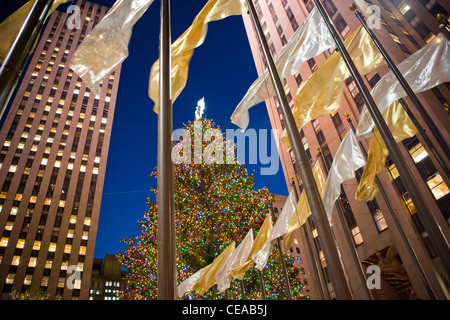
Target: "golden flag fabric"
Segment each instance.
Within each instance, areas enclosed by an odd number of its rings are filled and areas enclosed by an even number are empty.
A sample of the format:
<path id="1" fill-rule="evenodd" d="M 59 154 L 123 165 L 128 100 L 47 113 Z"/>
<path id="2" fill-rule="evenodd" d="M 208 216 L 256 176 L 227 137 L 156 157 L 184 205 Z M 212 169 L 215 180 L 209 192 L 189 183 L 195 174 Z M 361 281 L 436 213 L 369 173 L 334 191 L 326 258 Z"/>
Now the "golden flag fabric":
<path id="1" fill-rule="evenodd" d="M 123 62 L 129 55 L 128 46 L 132 33 L 133 26 L 145 12 L 154 0 L 116 0 L 113 6 L 78 47 L 70 62 L 70 68 L 80 76 L 88 88 L 93 92 L 98 94 L 100 91 L 100 82 L 113 71 L 113 69 Z"/>
<path id="2" fill-rule="evenodd" d="M 388 155 L 388 151 L 383 140 L 380 135 L 377 128 L 375 128 L 370 142 L 368 154 L 367 162 L 355 195 L 355 198 L 363 202 L 371 201 L 379 190 L 375 180 L 376 174 L 383 170 L 385 166 L 386 159 Z M 399 102 L 397 101 L 384 111 L 383 116 L 394 138 L 397 143 L 407 138 L 413 137 L 417 133 L 417 129 L 412 122 Z"/>
<path id="3" fill-rule="evenodd" d="M 26 3 L 20 8 L 12 14 L 0 24 L 0 62 L 3 62 L 7 54 L 15 40 L 20 30 L 32 8 L 36 0 L 31 0 Z M 61 4 L 68 2 L 70 0 L 55 0 L 49 12 L 49 15 Z"/>
<path id="4" fill-rule="evenodd" d="M 292 112 L 299 130 L 307 123 L 326 114 L 331 114 L 337 111 L 341 105 L 341 100 L 346 79 L 351 75 L 340 53 L 335 51 L 310 77 L 298 90 L 295 102 L 292 108 Z M 363 27 L 359 26 L 343 43 L 346 48 L 359 72 L 364 75 L 385 64 L 386 62 L 370 37 Z M 281 139 L 287 148 L 290 148 L 290 143 L 285 129 Z"/>
<path id="5" fill-rule="evenodd" d="M 293 215 L 287 230 L 286 234 L 283 240 L 283 251 L 287 251 L 291 246 L 293 238 L 294 231 L 299 228 L 305 223 L 307 218 L 311 215 L 311 211 L 307 200 L 306 193 L 303 191 L 300 196 L 294 215 Z M 319 163 L 317 160 L 313 168 L 313 175 L 319 192 L 321 196 L 325 187 L 326 181 Z"/>
<path id="6" fill-rule="evenodd" d="M 271 216 L 269 214 L 265 220 L 258 233 L 255 239 L 251 250 L 245 263 L 231 270 L 228 274 L 230 277 L 241 280 L 244 278 L 246 271 L 253 267 L 254 264 L 253 255 L 263 248 L 263 247 L 268 240 L 273 228 Z"/>
<path id="7" fill-rule="evenodd" d="M 199 47 L 205 40 L 207 32 L 207 24 L 210 22 L 220 20 L 232 15 L 239 15 L 246 11 L 245 0 L 209 0 L 193 21 L 192 25 L 171 45 L 171 66 L 172 102 L 174 102 L 184 88 L 187 81 L 189 64 L 195 48 Z M 149 97 L 154 101 L 155 105 L 153 110 L 158 114 L 159 104 L 159 60 L 157 60 L 151 68 L 149 84 Z"/>
<path id="8" fill-rule="evenodd" d="M 235 242 L 233 241 L 209 266 L 201 276 L 192 288 L 194 290 L 199 294 L 202 295 L 208 291 L 211 287 L 217 283 L 216 275 L 220 270 L 234 251 L 235 249 Z"/>
<path id="9" fill-rule="evenodd" d="M 414 93 L 420 93 L 431 89 L 443 83 L 450 82 L 450 42 L 443 33 L 440 33 L 420 49 L 401 62 L 397 67 Z M 394 75 L 392 71 L 388 71 L 376 84 L 372 89 L 371 93 L 378 108 L 382 114 L 391 105 L 397 100 L 407 95 L 405 91 L 398 80 Z M 363 138 L 369 138 L 375 125 L 366 105 L 361 109 L 360 119 L 356 131 L 357 136 Z"/>

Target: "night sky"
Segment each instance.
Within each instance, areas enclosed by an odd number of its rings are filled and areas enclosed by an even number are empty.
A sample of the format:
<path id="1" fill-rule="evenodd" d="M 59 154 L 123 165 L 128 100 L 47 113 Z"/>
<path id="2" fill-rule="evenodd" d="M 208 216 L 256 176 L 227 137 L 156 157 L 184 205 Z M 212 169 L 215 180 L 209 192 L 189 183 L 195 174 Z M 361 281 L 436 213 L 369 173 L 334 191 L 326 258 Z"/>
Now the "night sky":
<path id="1" fill-rule="evenodd" d="M 113 254 L 126 248 L 120 242 L 121 238 L 133 237 L 141 233 L 137 223 L 147 210 L 146 198 L 156 199 L 149 189 L 157 186 L 157 181 L 147 177 L 157 165 L 157 115 L 152 111 L 153 103 L 148 96 L 148 79 L 151 66 L 158 58 L 159 42 L 159 21 L 160 1 L 156 0 L 134 27 L 129 47 L 129 56 L 122 66 L 105 179 L 95 254 L 95 258 L 103 258 L 105 253 Z M 190 65 L 188 82 L 185 89 L 173 104 L 173 129 L 180 128 L 190 120 L 194 120 L 194 114 L 198 100 L 205 96 L 206 108 L 204 116 L 213 120 L 222 130 L 238 128 L 230 121 L 231 114 L 257 76 L 255 66 L 241 16 L 232 16 L 222 20 L 210 23 L 205 42 L 195 50 Z M 207 0 L 171 0 L 171 14 L 172 42 L 176 40 L 190 25 Z M 249 172 L 255 171 L 255 189 L 267 186 L 271 193 L 287 195 L 288 193 L 281 166 L 276 175 L 260 176 L 261 163 L 246 166 Z M 265 104 L 261 104 L 250 109 L 250 122 L 249 127 L 257 130 L 261 128 L 267 129 L 271 128 Z M 4 20 L 7 16 L 27 1 L 16 1 L 1 4 L 0 21 Z M 114 0 L 91 0 L 95 2 L 110 7 L 114 4 Z M 58 10 L 64 11 L 70 3 L 60 6 Z"/>

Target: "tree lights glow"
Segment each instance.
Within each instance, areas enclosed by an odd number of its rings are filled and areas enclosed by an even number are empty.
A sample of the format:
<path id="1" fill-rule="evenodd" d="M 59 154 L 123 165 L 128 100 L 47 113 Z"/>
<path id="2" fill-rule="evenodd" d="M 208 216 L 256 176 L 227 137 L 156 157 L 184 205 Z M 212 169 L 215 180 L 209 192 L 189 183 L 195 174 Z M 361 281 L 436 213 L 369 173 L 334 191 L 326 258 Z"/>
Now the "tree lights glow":
<path id="1" fill-rule="evenodd" d="M 244 165 L 236 162 L 232 164 L 216 164 L 208 158 L 217 156 L 218 149 L 216 144 L 213 152 L 202 155 L 203 149 L 215 142 L 213 138 L 202 141 L 202 148 L 191 146 L 191 152 L 194 158 L 202 159 L 201 163 L 188 163 L 174 161 L 174 171 L 177 275 L 178 284 L 197 271 L 209 264 L 234 240 L 238 246 L 250 229 L 259 230 L 267 215 L 271 204 L 269 191 L 266 187 L 253 191 L 253 174 L 248 174 Z M 147 198 L 148 211 L 138 225 L 142 230 L 139 236 L 122 240 L 127 246 L 125 253 L 118 253 L 119 260 L 127 270 L 126 277 L 128 284 L 126 289 L 118 294 L 120 299 L 157 299 L 157 204 Z M 283 299 L 285 295 L 279 257 L 275 252 L 263 273 L 267 299 Z M 246 299 L 261 299 L 259 275 L 256 270 L 250 268 L 243 280 Z M 216 124 L 208 119 L 201 118 L 184 126 L 194 141 L 194 135 L 204 133 L 211 128 L 219 128 Z M 188 299 L 223 299 L 224 295 L 219 293 L 214 286 L 202 297 L 193 292 L 188 292 L 182 297 Z M 287 262 L 291 275 L 291 289 L 300 294 L 302 287 L 295 278 L 297 270 L 293 268 L 294 258 L 290 257 Z M 229 299 L 242 299 L 241 281 L 233 281 L 228 292 Z M 218 139 L 223 146 L 222 152 L 227 152 L 226 139 Z M 148 176 L 157 179 L 157 170 Z M 183 151 L 172 157 L 183 157 Z M 150 190 L 157 195 L 157 189 Z M 199 126 L 203 132 L 198 132 Z"/>

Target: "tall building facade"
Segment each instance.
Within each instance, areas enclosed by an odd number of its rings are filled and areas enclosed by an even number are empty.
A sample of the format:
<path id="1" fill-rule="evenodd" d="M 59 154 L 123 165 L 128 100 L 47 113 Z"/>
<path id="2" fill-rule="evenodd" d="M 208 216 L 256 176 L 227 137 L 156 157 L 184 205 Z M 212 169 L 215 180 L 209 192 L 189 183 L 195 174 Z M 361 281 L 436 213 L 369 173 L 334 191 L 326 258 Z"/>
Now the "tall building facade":
<path id="1" fill-rule="evenodd" d="M 341 224 L 335 208 L 332 221 L 333 231 L 352 295 L 356 299 L 366 299 L 365 283 L 358 278 L 358 268 L 365 270 L 371 264 L 382 266 L 382 289 L 369 290 L 372 299 L 393 299 L 428 298 L 424 284 L 399 232 L 386 203 L 379 193 L 372 202 L 358 202 L 354 196 L 362 170 L 358 170 L 356 179 L 344 182 L 339 200 L 344 208 L 345 225 Z M 450 2 L 443 0 L 365 0 L 368 5 L 376 5 L 380 10 L 380 28 L 373 30 L 397 64 L 424 45 L 441 31 L 435 17 L 438 12 L 449 18 Z M 448 298 L 449 278 L 445 273 L 411 200 L 392 161 L 389 157 L 385 171 L 378 176 L 389 198 L 390 203 L 419 260 L 426 276 L 428 284 L 439 299 Z M 421 137 L 417 135 L 400 143 L 401 152 L 417 181 L 420 189 L 448 240 L 450 236 L 450 177 L 446 176 Z M 345 116 L 346 111 L 354 125 L 357 125 L 364 102 L 354 81 L 350 76 L 345 82 L 346 86 L 340 109 L 333 115 L 323 116 L 308 123 L 299 131 L 312 167 L 318 160 L 316 145 L 320 147 L 326 166 L 330 166 L 342 139 L 350 128 Z M 274 58 L 315 6 L 314 0 L 253 0 L 258 15 L 272 54 Z M 320 236 L 315 229 L 313 219 L 309 218 L 306 227 L 309 240 L 305 238 L 304 232 L 299 230 L 297 235 L 308 265 L 306 272 L 310 276 L 311 295 L 312 299 L 331 298 L 335 296 L 320 243 Z M 450 141 L 450 117 L 449 113 L 450 85 L 446 83 L 419 94 L 419 98 L 446 140 Z M 361 23 L 349 9 L 350 0 L 320 0 L 343 40 L 347 38 Z M 296 75 L 283 79 L 286 96 L 292 107 L 299 86 L 334 52 L 333 48 L 303 64 Z M 278 140 L 277 144 L 287 185 L 290 189 L 292 175 L 299 192 L 303 189 L 294 154 Z M 258 74 L 263 74 L 266 66 L 250 15 L 242 15 Z M 281 130 L 285 128 L 276 97 L 271 97 L 266 104 L 272 127 Z M 369 91 L 387 71 L 389 67 L 385 66 L 363 77 Z M 358 262 L 351 256 L 352 247 L 356 250 Z M 345 236 L 344 227 L 353 239 L 350 243 Z M 313 245 L 313 251 L 307 249 L 308 241 Z M 318 272 L 314 275 L 315 264 L 320 266 Z M 369 140 L 363 142 L 367 151 Z M 423 128 L 428 128 L 420 117 Z M 387 258 L 391 264 L 386 268 Z"/>
<path id="2" fill-rule="evenodd" d="M 91 94 L 79 77 L 69 68 L 70 60 L 77 46 L 107 12 L 108 8 L 87 1 L 77 0 L 76 5 L 80 8 L 81 28 L 68 28 L 67 20 L 69 16 L 66 12 L 56 11 L 50 16 L 37 47 L 0 132 L 0 211 L 0 294 L 2 299 L 8 299 L 12 292 L 21 293 L 31 290 L 41 290 L 52 298 L 73 299 L 88 299 L 91 280 L 91 274 L 108 150 L 120 73 L 120 65 L 103 81 L 101 95 Z M 78 272 L 75 277 L 74 268 Z"/>

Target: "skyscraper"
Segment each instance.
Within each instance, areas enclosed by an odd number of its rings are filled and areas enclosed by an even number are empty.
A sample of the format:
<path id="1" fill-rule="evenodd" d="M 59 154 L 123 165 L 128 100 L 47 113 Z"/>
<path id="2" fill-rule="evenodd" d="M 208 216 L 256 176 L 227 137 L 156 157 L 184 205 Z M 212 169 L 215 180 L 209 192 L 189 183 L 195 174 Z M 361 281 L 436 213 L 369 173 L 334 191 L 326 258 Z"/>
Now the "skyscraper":
<path id="1" fill-rule="evenodd" d="M 333 230 L 353 297 L 357 299 L 365 299 L 365 284 L 356 276 L 358 267 L 350 252 L 355 248 L 363 270 L 371 264 L 382 266 L 387 254 L 392 254 L 391 270 L 381 269 L 392 276 L 382 276 L 382 288 L 370 292 L 373 299 L 407 299 L 413 297 L 428 298 L 424 282 L 419 279 L 418 268 L 414 264 L 384 199 L 378 194 L 373 201 L 365 203 L 355 200 L 354 195 L 362 170 L 356 172 L 357 178 L 343 183 L 342 193 L 339 200 L 344 208 L 345 227 L 337 217 L 336 209 L 332 220 Z M 404 1 L 400 0 L 365 0 L 368 5 L 376 5 L 380 12 L 380 28 L 373 30 L 397 64 L 427 43 L 441 31 L 435 17 L 437 13 L 442 13 L 448 18 L 450 10 L 448 1 L 430 0 Z M 445 298 L 444 290 L 439 283 L 442 279 L 448 288 L 448 279 L 433 248 L 392 160 L 388 158 L 385 172 L 378 175 L 388 195 L 395 214 L 413 247 L 430 286 L 438 298 Z M 356 126 L 364 102 L 354 81 L 350 76 L 345 82 L 346 86 L 340 109 L 335 114 L 318 118 L 305 125 L 299 132 L 311 166 L 318 161 L 316 146 L 320 146 L 326 165 L 330 166 L 341 141 L 350 127 L 343 114 L 347 112 Z M 450 201 L 449 180 L 420 136 L 418 135 L 400 143 L 401 150 L 421 190 L 445 236 L 449 238 Z M 315 6 L 314 0 L 253 0 L 258 15 L 271 52 L 274 58 Z M 418 96 L 446 140 L 450 141 L 449 114 L 450 87 L 448 82 Z M 344 40 L 361 24 L 349 8 L 350 0 L 339 1 L 323 0 L 321 2 L 339 33 Z M 326 261 L 320 245 L 320 235 L 315 231 L 314 222 L 311 217 L 307 223 L 311 228 L 310 237 L 314 246 L 314 254 L 320 258 L 322 281 L 311 275 L 312 299 L 318 299 L 321 290 L 325 297 L 335 297 L 326 266 Z M 303 64 L 296 75 L 283 79 L 286 96 L 292 107 L 299 87 L 335 50 L 331 49 Z M 278 147 L 287 185 L 290 189 L 290 176 L 296 177 L 297 188 L 302 189 L 301 181 L 293 152 L 279 142 Z M 267 67 L 250 16 L 243 15 L 245 25 L 258 74 L 262 74 Z M 272 127 L 283 131 L 284 123 L 276 97 L 271 97 L 266 104 Z M 369 90 L 389 69 L 385 66 L 365 76 L 365 82 Z M 308 255 L 308 274 L 313 275 L 314 264 L 312 257 Z M 349 244 L 344 234 L 344 227 L 351 232 L 353 243 Z M 307 246 L 303 237 L 302 246 Z"/>
<path id="2" fill-rule="evenodd" d="M 1 189 L 0 200 L 0 291 L 2 299 L 8 299 L 11 292 L 22 293 L 31 290 L 41 290 L 51 296 L 66 299 L 88 299 L 95 244 L 109 143 L 120 74 L 120 65 L 103 81 L 101 95 L 91 94 L 82 81 L 68 66 L 77 46 L 107 12 L 108 8 L 82 0 L 78 0 L 76 4 L 80 9 L 80 28 L 72 28 L 67 19 L 72 15 L 57 10 L 50 16 L 0 133 L 0 185 Z"/>

